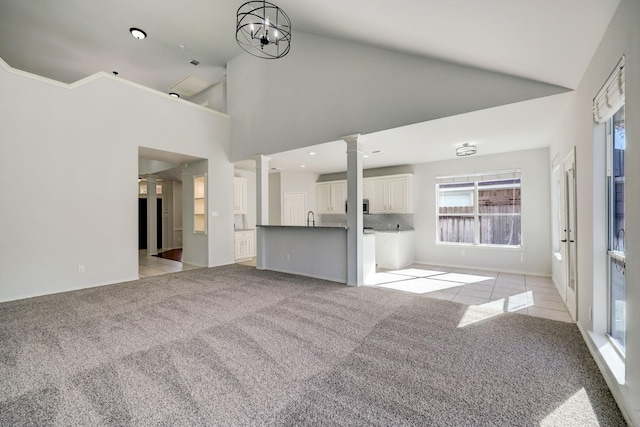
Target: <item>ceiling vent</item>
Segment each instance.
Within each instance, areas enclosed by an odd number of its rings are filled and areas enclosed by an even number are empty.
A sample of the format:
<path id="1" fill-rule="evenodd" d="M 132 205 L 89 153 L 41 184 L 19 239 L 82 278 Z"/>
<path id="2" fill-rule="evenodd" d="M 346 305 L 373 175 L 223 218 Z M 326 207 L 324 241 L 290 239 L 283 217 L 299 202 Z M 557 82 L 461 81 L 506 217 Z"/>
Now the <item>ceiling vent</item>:
<path id="1" fill-rule="evenodd" d="M 198 60 L 194 59 L 193 58 L 190 62 L 191 64 L 195 66 L 199 65 L 200 62 Z"/>
<path id="2" fill-rule="evenodd" d="M 188 98 L 193 96 L 199 93 L 212 86 L 213 84 L 211 83 L 192 76 L 187 76 L 170 88 L 168 92 L 174 92 L 178 94 L 184 98 Z"/>

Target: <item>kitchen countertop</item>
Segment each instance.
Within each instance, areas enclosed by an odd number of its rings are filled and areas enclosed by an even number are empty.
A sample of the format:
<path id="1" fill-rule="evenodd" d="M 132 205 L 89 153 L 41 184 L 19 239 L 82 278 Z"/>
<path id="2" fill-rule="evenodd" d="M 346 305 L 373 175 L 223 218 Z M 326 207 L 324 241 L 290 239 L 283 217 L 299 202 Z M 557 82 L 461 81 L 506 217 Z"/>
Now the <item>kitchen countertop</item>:
<path id="1" fill-rule="evenodd" d="M 317 225 L 313 226 L 297 225 L 258 225 L 255 227 L 270 228 L 282 228 L 293 229 L 297 228 L 302 229 L 342 229 L 346 230 L 348 227 L 344 225 Z M 364 231 L 365 234 L 382 233 L 391 233 L 413 231 L 415 230 L 412 228 L 400 228 L 399 230 L 395 228 L 387 229 L 374 229 L 366 228 Z M 236 229 L 236 231 L 242 231 L 237 229 Z"/>
<path id="2" fill-rule="evenodd" d="M 298 226 L 300 225 L 257 225 L 257 227 L 268 228 L 286 228 L 290 229 L 294 228 L 303 229 L 342 229 L 346 230 L 347 228 L 346 226 L 326 225 L 322 225 L 308 226 L 304 225 Z"/>

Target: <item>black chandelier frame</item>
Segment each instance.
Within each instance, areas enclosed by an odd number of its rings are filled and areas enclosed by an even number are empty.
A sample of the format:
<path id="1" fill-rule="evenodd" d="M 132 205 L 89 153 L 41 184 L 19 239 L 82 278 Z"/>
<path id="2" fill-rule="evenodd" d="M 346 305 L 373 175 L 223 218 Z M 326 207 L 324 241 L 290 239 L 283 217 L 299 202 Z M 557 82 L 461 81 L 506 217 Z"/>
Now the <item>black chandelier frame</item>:
<path id="1" fill-rule="evenodd" d="M 248 1 L 240 6 L 237 12 L 236 39 L 241 48 L 254 56 L 265 59 L 275 59 L 284 57 L 290 51 L 291 35 L 291 21 L 285 12 L 275 4 L 265 1 Z"/>

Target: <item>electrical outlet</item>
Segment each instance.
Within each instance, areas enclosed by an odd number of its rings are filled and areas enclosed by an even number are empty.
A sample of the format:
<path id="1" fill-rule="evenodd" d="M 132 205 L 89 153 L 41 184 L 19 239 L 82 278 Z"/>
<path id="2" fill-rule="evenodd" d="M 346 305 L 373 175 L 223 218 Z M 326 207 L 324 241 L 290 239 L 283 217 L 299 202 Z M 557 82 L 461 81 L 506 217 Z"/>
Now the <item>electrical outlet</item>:
<path id="1" fill-rule="evenodd" d="M 84 274 L 85 272 L 85 266 L 81 265 L 80 264 L 77 268 L 78 275 L 79 274 Z"/>

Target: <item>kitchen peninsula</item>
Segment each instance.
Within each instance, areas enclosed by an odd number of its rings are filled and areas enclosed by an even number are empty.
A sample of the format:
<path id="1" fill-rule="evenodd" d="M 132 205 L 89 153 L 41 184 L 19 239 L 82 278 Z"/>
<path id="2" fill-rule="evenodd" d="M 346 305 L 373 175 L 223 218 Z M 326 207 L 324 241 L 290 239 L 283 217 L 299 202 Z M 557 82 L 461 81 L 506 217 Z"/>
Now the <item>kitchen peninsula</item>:
<path id="1" fill-rule="evenodd" d="M 347 226 L 300 226 L 258 225 L 258 231 L 261 235 L 262 247 L 256 248 L 262 253 L 264 269 L 296 274 L 343 283 L 347 283 Z M 375 235 L 364 233 L 363 238 L 363 262 L 365 279 L 369 274 L 375 274 Z"/>

